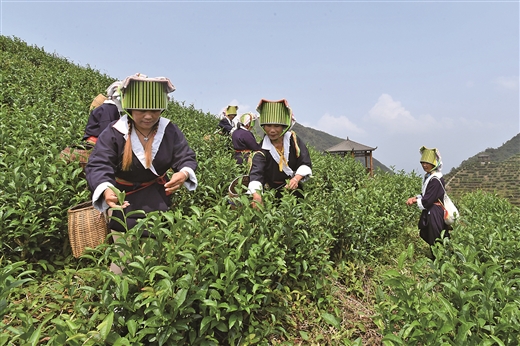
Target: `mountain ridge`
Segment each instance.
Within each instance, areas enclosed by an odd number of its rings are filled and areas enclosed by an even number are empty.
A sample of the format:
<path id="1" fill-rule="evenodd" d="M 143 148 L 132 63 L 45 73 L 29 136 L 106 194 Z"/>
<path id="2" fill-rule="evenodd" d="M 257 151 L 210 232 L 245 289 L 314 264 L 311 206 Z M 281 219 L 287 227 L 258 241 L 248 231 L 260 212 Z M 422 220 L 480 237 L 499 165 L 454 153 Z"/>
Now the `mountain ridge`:
<path id="1" fill-rule="evenodd" d="M 334 136 L 327 133 L 326 132 L 302 125 L 298 123 L 294 123 L 293 129 L 301 139 L 305 142 L 307 146 L 310 146 L 319 151 L 324 152 L 329 148 L 344 141 L 346 139 Z M 380 169 L 385 172 L 392 172 L 389 168 L 373 156 L 373 161 L 374 169 Z M 258 136 L 263 133 L 257 121 L 255 127 L 255 131 Z M 364 158 L 355 158 L 363 164 L 364 164 Z"/>
<path id="2" fill-rule="evenodd" d="M 498 148 L 488 148 L 463 161 L 446 175 L 447 179 L 452 178 L 459 170 L 472 167 L 476 169 L 482 168 L 480 164 L 481 156 L 486 156 L 487 162 L 504 162 L 515 155 L 520 153 L 520 132 Z M 6 40 L 4 43 L 12 42 L 17 51 L 16 54 L 22 54 L 23 51 L 34 51 L 36 54 L 25 59 L 36 59 L 35 56 L 39 59 L 55 59 L 60 63 L 69 63 L 82 68 L 88 73 L 98 72 L 103 76 L 106 86 L 116 79 L 87 66 L 82 66 L 56 54 L 47 52 L 42 48 L 28 44 L 19 38 L 13 37 L 12 38 L 3 36 Z M 308 145 L 319 151 L 323 151 L 345 140 L 345 139 L 331 135 L 323 131 L 304 126 L 296 122 L 294 129 L 300 138 Z M 384 171 L 391 171 L 388 167 L 377 159 L 377 151 L 375 151 L 373 157 L 374 168 L 380 168 Z M 84 85 L 85 91 L 92 90 L 104 90 L 105 84 L 101 87 L 97 85 Z M 263 133 L 257 123 L 256 134 Z M 56 95 L 63 91 L 55 90 Z M 5 54 L 12 54 L 12 52 L 5 52 Z M 40 64 L 40 61 L 35 62 Z"/>
<path id="3" fill-rule="evenodd" d="M 488 148 L 461 162 L 461 164 L 457 167 L 452 168 L 449 175 L 453 175 L 457 173 L 461 169 L 469 167 L 481 162 L 483 159 L 487 162 L 500 162 L 505 161 L 509 159 L 515 155 L 520 153 L 520 133 L 518 133 L 509 140 L 504 143 L 500 146 L 496 148 Z"/>

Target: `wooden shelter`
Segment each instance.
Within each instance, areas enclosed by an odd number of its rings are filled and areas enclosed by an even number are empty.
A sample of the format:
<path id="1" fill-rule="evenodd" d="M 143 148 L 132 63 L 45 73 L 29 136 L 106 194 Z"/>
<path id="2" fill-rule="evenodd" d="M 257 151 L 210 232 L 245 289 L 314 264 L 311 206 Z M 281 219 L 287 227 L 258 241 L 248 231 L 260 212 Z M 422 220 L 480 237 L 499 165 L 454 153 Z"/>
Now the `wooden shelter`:
<path id="1" fill-rule="evenodd" d="M 368 173 L 373 177 L 373 157 L 372 152 L 377 149 L 377 147 L 373 148 L 356 142 L 351 140 L 347 136 L 347 139 L 340 143 L 325 150 L 325 152 L 342 155 L 344 158 L 347 154 L 355 158 L 360 158 L 364 157 L 364 162 Z"/>
<path id="2" fill-rule="evenodd" d="M 484 164 L 490 163 L 490 155 L 488 154 L 482 154 L 478 155 L 478 157 L 480 161 L 481 165 L 486 165 Z"/>

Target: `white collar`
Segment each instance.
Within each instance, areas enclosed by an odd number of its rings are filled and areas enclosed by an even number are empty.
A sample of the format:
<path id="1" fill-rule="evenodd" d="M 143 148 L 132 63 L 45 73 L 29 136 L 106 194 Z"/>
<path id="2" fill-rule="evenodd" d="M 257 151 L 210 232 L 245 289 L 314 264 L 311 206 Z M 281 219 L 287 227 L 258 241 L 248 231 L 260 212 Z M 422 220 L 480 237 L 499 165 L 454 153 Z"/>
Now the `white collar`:
<path id="1" fill-rule="evenodd" d="M 152 145 L 152 162 L 155 157 L 164 136 L 165 130 L 170 121 L 166 118 L 160 117 L 157 131 L 154 137 Z M 141 144 L 137 135 L 137 131 L 132 131 L 131 138 L 132 150 L 143 166 L 145 166 L 145 161 L 144 148 Z M 128 138 L 128 115 L 124 114 L 113 126 L 115 129 L 124 135 L 125 140 L 129 139 Z M 152 164 L 152 166 L 149 168 L 155 175 L 159 176 Z"/>
<path id="2" fill-rule="evenodd" d="M 262 149 L 268 150 L 275 161 L 279 164 L 280 160 L 280 156 L 278 152 L 272 143 L 267 135 L 265 135 L 262 144 Z M 287 131 L 283 136 L 283 140 L 284 156 L 287 163 L 289 159 L 290 142 L 291 132 Z M 294 172 L 290 167 L 284 164 L 283 170 L 287 175 L 292 176 Z"/>

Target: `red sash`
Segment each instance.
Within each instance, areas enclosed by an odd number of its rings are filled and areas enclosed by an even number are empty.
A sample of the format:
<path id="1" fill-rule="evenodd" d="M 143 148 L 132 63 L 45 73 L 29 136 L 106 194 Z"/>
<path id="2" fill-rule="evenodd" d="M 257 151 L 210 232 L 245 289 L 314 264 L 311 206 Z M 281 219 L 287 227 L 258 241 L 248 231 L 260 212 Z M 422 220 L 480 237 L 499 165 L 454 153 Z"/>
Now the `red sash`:
<path id="1" fill-rule="evenodd" d="M 151 181 L 145 182 L 139 184 L 137 189 L 126 192 L 126 195 L 129 195 L 145 188 L 157 183 L 161 185 L 164 185 L 167 181 L 165 177 L 166 173 L 162 175 Z M 119 184 L 126 186 L 135 186 L 135 183 L 116 177 L 116 182 Z M 169 195 L 172 193 L 168 191 L 165 195 Z"/>

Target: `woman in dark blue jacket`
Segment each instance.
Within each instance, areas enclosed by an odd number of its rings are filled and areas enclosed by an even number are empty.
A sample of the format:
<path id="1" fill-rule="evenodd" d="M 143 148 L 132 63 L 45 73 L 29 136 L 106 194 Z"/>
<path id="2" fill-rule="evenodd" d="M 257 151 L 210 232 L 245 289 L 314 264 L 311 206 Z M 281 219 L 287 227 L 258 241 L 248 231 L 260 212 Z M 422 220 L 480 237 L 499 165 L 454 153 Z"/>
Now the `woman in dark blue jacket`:
<path id="1" fill-rule="evenodd" d="M 442 162 L 440 153 L 437 148 L 429 149 L 424 146 L 420 148 L 421 157 L 420 161 L 424 171 L 426 172 L 423 179 L 422 189 L 421 194 L 411 197 L 407 200 L 407 205 L 411 205 L 416 204 L 422 212 L 419 220 L 418 227 L 420 231 L 420 237 L 430 245 L 434 245 L 435 241 L 441 238 L 444 230 L 444 237 L 450 237 L 448 232 L 449 226 L 444 223 L 444 209 L 441 203 L 444 199 L 445 189 L 445 184 L 443 176 L 441 172 L 442 166 Z"/>
<path id="2" fill-rule="evenodd" d="M 302 189 L 302 183 L 312 175 L 312 165 L 308 150 L 305 144 L 291 129 L 294 124 L 294 119 L 292 111 L 285 99 L 277 101 L 269 101 L 262 99 L 257 108 L 260 115 L 260 124 L 265 133 L 265 135 L 260 144 L 262 149 L 253 153 L 251 167 L 249 175 L 250 181 L 247 189 L 252 194 L 254 203 L 263 203 L 261 194 L 265 185 L 278 191 L 282 188 L 293 190 Z M 281 192 L 277 192 L 277 197 L 281 196 Z M 295 193 L 301 197 L 301 193 Z"/>

